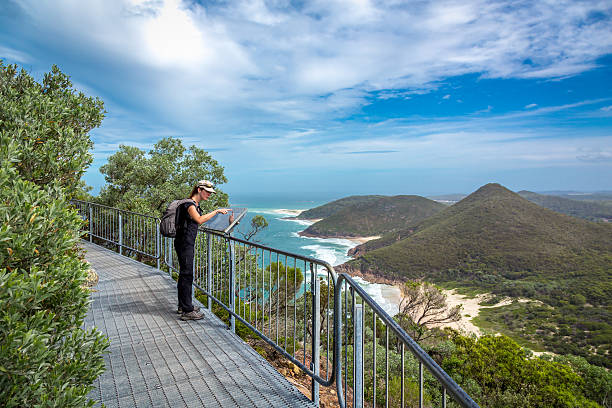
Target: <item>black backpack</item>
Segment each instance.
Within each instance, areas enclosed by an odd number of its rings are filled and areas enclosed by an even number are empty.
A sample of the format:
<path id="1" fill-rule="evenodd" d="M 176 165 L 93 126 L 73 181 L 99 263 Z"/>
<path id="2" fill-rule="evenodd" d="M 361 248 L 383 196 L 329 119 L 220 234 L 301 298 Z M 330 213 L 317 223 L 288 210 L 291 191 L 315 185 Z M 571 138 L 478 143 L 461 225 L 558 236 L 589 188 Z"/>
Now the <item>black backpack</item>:
<path id="1" fill-rule="evenodd" d="M 190 199 L 173 200 L 164 212 L 160 221 L 160 232 L 162 236 L 170 238 L 176 238 L 176 228 L 178 216 L 178 208 L 183 204 L 189 202 L 195 202 L 194 200 Z"/>

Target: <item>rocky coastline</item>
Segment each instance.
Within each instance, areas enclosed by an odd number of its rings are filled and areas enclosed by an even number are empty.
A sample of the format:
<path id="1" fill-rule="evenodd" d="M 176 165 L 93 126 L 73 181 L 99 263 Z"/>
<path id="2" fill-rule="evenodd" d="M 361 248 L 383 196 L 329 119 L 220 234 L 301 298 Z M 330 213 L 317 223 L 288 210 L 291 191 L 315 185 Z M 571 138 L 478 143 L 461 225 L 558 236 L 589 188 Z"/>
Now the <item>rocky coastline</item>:
<path id="1" fill-rule="evenodd" d="M 356 276 L 368 281 L 369 282 L 389 285 L 398 286 L 404 283 L 402 280 L 385 277 L 374 273 L 370 271 L 364 271 L 359 268 L 352 267 L 347 263 L 335 266 L 334 269 L 336 273 L 346 273 L 351 276 Z"/>

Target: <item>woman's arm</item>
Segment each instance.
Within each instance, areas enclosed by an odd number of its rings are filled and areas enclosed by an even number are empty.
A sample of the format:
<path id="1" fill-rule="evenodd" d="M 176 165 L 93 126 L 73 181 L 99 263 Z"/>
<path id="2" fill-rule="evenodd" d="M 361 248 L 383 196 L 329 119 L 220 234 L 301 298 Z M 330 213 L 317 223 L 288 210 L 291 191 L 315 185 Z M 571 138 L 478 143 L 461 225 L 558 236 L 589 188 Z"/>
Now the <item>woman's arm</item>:
<path id="1" fill-rule="evenodd" d="M 209 220 L 214 217 L 217 213 L 226 214 L 228 211 L 228 209 L 218 209 L 206 214 L 200 215 L 198 213 L 195 207 L 195 205 L 190 205 L 188 208 L 188 212 L 191 218 L 199 225 Z"/>

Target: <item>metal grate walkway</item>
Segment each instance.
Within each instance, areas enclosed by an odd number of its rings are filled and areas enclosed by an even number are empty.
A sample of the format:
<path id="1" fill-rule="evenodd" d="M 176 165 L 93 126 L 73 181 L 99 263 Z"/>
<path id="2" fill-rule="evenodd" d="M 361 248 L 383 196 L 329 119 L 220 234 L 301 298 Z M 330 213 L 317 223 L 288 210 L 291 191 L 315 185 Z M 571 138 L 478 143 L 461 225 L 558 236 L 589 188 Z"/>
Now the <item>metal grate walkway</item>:
<path id="1" fill-rule="evenodd" d="M 99 282 L 92 294 L 92 303 L 85 321 L 85 327 L 97 326 L 110 340 L 109 354 L 105 355 L 106 371 L 95 382 L 96 389 L 91 393 L 91 398 L 109 407 L 315 407 L 312 403 L 249 346 L 228 330 L 222 322 L 205 310 L 205 318 L 199 321 L 182 322 L 176 314 L 176 286 L 172 279 L 158 270 L 88 242 L 83 242 L 87 259 L 99 276 Z"/>

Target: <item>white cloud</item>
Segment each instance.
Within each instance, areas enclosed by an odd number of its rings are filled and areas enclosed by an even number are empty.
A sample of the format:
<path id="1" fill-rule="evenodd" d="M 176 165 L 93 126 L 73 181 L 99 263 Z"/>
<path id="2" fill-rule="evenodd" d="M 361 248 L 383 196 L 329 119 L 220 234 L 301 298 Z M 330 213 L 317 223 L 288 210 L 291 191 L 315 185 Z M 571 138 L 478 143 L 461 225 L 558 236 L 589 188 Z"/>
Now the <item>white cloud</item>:
<path id="1" fill-rule="evenodd" d="M 331 117 L 362 106 L 368 91 L 383 90 L 382 98 L 404 88 L 426 89 L 432 82 L 454 75 L 481 73 L 487 77 L 554 78 L 575 74 L 595 67 L 597 57 L 612 52 L 612 26 L 606 1 L 575 2 L 571 0 L 556 1 L 554 7 L 546 2 L 490 2 L 481 0 L 402 3 L 361 0 L 315 0 L 296 7 L 290 3 L 255 0 L 202 4 L 176 0 L 126 0 L 78 2 L 70 0 L 58 0 L 52 4 L 30 0 L 20 0 L 20 4 L 32 20 L 36 40 L 51 48 L 61 47 L 82 65 L 98 70 L 102 63 L 112 69 L 100 73 L 96 86 L 120 88 L 125 98 L 190 129 L 201 128 L 221 119 L 232 127 L 231 118 L 246 114 L 249 121 L 305 120 L 314 117 Z M 591 17 L 595 11 L 605 16 L 598 20 Z"/>
<path id="2" fill-rule="evenodd" d="M 0 45 L 0 59 L 4 59 L 9 60 L 4 63 L 19 63 L 23 64 L 31 62 L 31 57 L 26 53 L 7 47 Z"/>
<path id="3" fill-rule="evenodd" d="M 481 0 L 416 2 L 351 0 L 315 0 L 298 6 L 286 1 L 245 0 L 199 4 L 176 0 L 54 1 L 19 0 L 28 17 L 20 37 L 62 59 L 80 88 L 106 99 L 109 115 L 102 128 L 94 132 L 97 160 L 103 159 L 122 142 L 147 148 L 162 136 L 180 136 L 185 142 L 209 149 L 231 148 L 214 154 L 223 165 L 231 163 L 245 171 L 296 167 L 365 168 L 400 168 L 408 166 L 502 166 L 513 167 L 607 161 L 612 138 L 568 134 L 552 120 L 536 126 L 537 118 L 608 100 L 593 100 L 559 106 L 540 107 L 534 103 L 504 115 L 495 115 L 491 100 L 483 101 L 482 110 L 461 119 L 437 118 L 431 121 L 381 118 L 381 122 L 365 126 L 333 121 L 359 111 L 372 99 L 406 99 L 441 88 L 445 78 L 472 73 L 492 78 L 533 78 L 558 79 L 593 68 L 601 56 L 612 52 L 612 26 L 606 0 L 538 2 L 487 1 Z M 2 46 L 0 52 L 19 62 L 32 62 L 34 53 Z M 595 108 L 600 116 L 608 115 L 612 107 Z M 599 20 L 589 17 L 598 10 L 604 17 Z M 443 99 L 460 96 L 450 89 Z"/>
<path id="4" fill-rule="evenodd" d="M 606 149 L 597 147 L 599 148 L 584 148 L 580 149 L 577 159 L 586 162 L 596 162 L 594 163 L 603 162 L 612 162 L 612 149 L 608 148 Z"/>
<path id="5" fill-rule="evenodd" d="M 301 165 L 334 169 L 358 168 L 363 169 L 398 168 L 431 168 L 494 169 L 513 169 L 555 166 L 572 166 L 587 162 L 598 163 L 608 163 L 612 136 L 608 133 L 589 135 L 578 133 L 574 129 L 559 127 L 559 118 L 554 114 L 565 110 L 569 111 L 578 106 L 591 105 L 602 101 L 585 101 L 580 103 L 540 108 L 495 115 L 475 115 L 456 118 L 439 118 L 433 121 L 409 119 L 399 120 L 387 120 L 371 126 L 364 132 L 362 128 L 345 123 L 340 128 L 323 130 L 307 129 L 308 137 L 287 137 L 279 134 L 277 138 L 256 138 L 244 139 L 243 144 L 249 149 L 239 149 L 237 160 L 253 170 L 264 168 L 275 169 Z M 356 163 L 355 152 L 362 152 Z M 300 136 L 302 131 L 295 131 Z"/>

